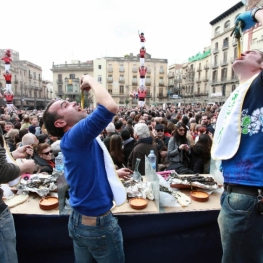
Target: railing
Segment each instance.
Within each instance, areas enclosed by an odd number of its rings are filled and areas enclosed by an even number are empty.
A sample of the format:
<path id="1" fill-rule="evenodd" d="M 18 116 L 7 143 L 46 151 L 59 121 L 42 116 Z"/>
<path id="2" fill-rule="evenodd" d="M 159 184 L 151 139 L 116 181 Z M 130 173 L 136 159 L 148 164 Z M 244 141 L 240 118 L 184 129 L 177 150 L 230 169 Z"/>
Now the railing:
<path id="1" fill-rule="evenodd" d="M 112 83 L 113 82 L 113 78 L 107 78 L 107 82 L 110 83 Z"/>
<path id="2" fill-rule="evenodd" d="M 164 86 L 164 82 L 160 81 L 159 84 L 159 86 Z"/>
<path id="3" fill-rule="evenodd" d="M 132 80 L 132 84 L 135 85 L 139 84 L 138 83 L 138 81 L 136 80 Z"/>
<path id="4" fill-rule="evenodd" d="M 151 81 L 147 81 L 146 79 L 146 86 L 150 86 L 151 85 Z"/>
<path id="5" fill-rule="evenodd" d="M 108 73 L 112 73 L 113 71 L 113 69 L 112 68 L 108 68 Z"/>
<path id="6" fill-rule="evenodd" d="M 208 77 L 203 77 L 203 81 L 206 82 L 209 80 Z"/>
<path id="7" fill-rule="evenodd" d="M 169 72 L 168 74 L 168 78 L 173 78 L 174 77 L 174 73 L 173 72 Z"/>
<path id="8" fill-rule="evenodd" d="M 125 79 L 124 78 L 120 78 L 119 81 L 119 83 L 124 83 L 125 81 Z"/>
<path id="9" fill-rule="evenodd" d="M 218 68 L 218 63 L 216 63 L 212 65 L 212 69 Z"/>
<path id="10" fill-rule="evenodd" d="M 138 69 L 137 68 L 133 68 L 132 71 L 133 73 L 137 73 Z"/>
<path id="11" fill-rule="evenodd" d="M 228 49 L 229 48 L 229 44 L 228 43 L 225 43 L 224 45 L 223 43 L 222 50 Z"/>
<path id="12" fill-rule="evenodd" d="M 62 79 L 58 79 L 57 82 L 57 84 L 63 84 L 63 80 Z"/>
<path id="13" fill-rule="evenodd" d="M 219 50 L 220 49 L 216 48 L 214 49 L 213 50 L 213 54 L 215 54 L 219 52 Z"/>
<path id="14" fill-rule="evenodd" d="M 198 66 L 197 68 L 197 72 L 203 71 L 202 70 L 201 66 Z"/>
<path id="15" fill-rule="evenodd" d="M 206 63 L 204 66 L 205 71 L 206 70 L 210 69 L 209 68 L 209 67 Z"/>
<path id="16" fill-rule="evenodd" d="M 224 66 L 228 65 L 228 61 L 226 60 L 222 61 L 221 61 L 220 65 L 223 66 Z"/>
<path id="17" fill-rule="evenodd" d="M 197 78 L 199 79 L 196 79 L 196 83 L 200 83 L 201 82 L 201 78 Z"/>
<path id="18" fill-rule="evenodd" d="M 164 74 L 164 70 L 162 69 L 160 69 L 159 72 L 159 74 Z"/>

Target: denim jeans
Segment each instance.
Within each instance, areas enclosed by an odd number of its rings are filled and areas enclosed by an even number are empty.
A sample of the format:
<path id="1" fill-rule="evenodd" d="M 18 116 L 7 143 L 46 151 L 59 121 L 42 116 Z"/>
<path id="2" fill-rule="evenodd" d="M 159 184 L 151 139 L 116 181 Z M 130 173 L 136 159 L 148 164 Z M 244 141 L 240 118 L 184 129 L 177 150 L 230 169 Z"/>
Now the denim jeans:
<path id="1" fill-rule="evenodd" d="M 16 235 L 13 217 L 11 213 L 10 212 L 9 208 L 6 208 L 0 215 L 0 263 L 16 263 L 18 262 L 16 248 Z"/>
<path id="2" fill-rule="evenodd" d="M 263 262 L 263 215 L 258 214 L 256 207 L 257 197 L 253 196 L 224 191 L 221 197 L 221 210 L 218 218 L 218 222 L 220 230 L 223 252 L 222 263 L 259 263 Z"/>
<path id="3" fill-rule="evenodd" d="M 124 263 L 125 260 L 123 248 L 123 242 L 122 233 L 120 228 L 117 222 L 117 218 L 113 217 L 111 212 L 104 216 L 99 216 L 95 219 L 94 224 L 88 222 L 83 220 L 84 216 L 73 210 L 70 216 L 68 226 L 69 232 L 69 236 L 73 239 L 73 243 L 75 259 L 75 263 L 88 263 L 92 262 L 105 263 Z"/>

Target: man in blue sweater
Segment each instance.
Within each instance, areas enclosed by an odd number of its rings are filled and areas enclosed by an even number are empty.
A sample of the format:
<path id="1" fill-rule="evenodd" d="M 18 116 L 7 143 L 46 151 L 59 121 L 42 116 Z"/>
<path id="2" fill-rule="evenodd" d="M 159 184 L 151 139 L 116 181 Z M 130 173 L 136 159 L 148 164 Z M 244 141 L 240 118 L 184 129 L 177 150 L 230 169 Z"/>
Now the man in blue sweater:
<path id="1" fill-rule="evenodd" d="M 65 168 L 64 173 L 67 181 L 70 187 L 70 201 L 73 211 L 70 217 L 68 227 L 70 236 L 73 240 L 75 258 L 76 262 L 94 262 L 94 258 L 97 262 L 112 262 L 117 263 L 125 261 L 123 249 L 123 242 L 122 233 L 117 221 L 113 216 L 110 210 L 113 205 L 113 194 L 108 180 L 104 162 L 104 153 L 96 138 L 101 132 L 112 120 L 118 109 L 117 105 L 105 88 L 93 78 L 88 75 L 84 75 L 81 80 L 81 89 L 86 91 L 93 90 L 98 106 L 90 115 L 74 102 L 63 100 L 52 102 L 47 108 L 43 116 L 45 126 L 49 133 L 55 136 L 62 137 L 60 146 L 64 156 Z"/>

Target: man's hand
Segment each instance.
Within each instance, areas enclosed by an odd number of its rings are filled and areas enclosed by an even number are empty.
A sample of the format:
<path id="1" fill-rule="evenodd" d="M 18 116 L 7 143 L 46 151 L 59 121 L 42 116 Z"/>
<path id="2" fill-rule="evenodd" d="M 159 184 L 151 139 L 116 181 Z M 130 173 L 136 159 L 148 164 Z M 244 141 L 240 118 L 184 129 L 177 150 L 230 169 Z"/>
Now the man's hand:
<path id="1" fill-rule="evenodd" d="M 131 176 L 130 176 L 133 172 L 133 171 L 127 168 L 123 168 L 116 170 L 117 174 L 119 177 L 120 178 L 124 178 L 122 179 L 127 180 L 131 179 Z"/>
<path id="2" fill-rule="evenodd" d="M 34 160 L 24 160 L 23 163 L 22 163 L 18 165 L 20 169 L 20 175 L 27 173 L 32 174 L 33 174 L 36 168 L 36 166 Z"/>
<path id="3" fill-rule="evenodd" d="M 81 84 L 80 89 L 84 91 L 89 91 L 91 88 L 90 82 L 91 82 L 93 78 L 88 75 L 83 75 L 81 79 Z"/>
<path id="4" fill-rule="evenodd" d="M 18 147 L 14 152 L 13 150 L 12 155 L 14 159 L 19 159 L 17 158 L 21 159 L 29 157 L 27 156 L 32 156 L 33 154 L 33 147 L 29 145 L 24 145 L 26 146 Z"/>

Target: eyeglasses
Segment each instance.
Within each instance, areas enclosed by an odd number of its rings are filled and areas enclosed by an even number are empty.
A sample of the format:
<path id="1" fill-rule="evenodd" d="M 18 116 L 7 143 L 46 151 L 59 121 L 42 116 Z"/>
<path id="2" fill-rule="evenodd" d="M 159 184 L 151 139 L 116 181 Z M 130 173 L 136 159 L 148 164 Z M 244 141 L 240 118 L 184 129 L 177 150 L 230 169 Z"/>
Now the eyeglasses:
<path id="1" fill-rule="evenodd" d="M 155 131 L 159 132 L 163 132 L 165 130 L 161 129 L 158 129 Z"/>
<path id="2" fill-rule="evenodd" d="M 180 131 L 185 131 L 185 129 L 177 129 Z"/>
<path id="3" fill-rule="evenodd" d="M 42 154 L 48 155 L 53 153 L 53 151 L 51 150 L 47 152 L 42 152 Z"/>

